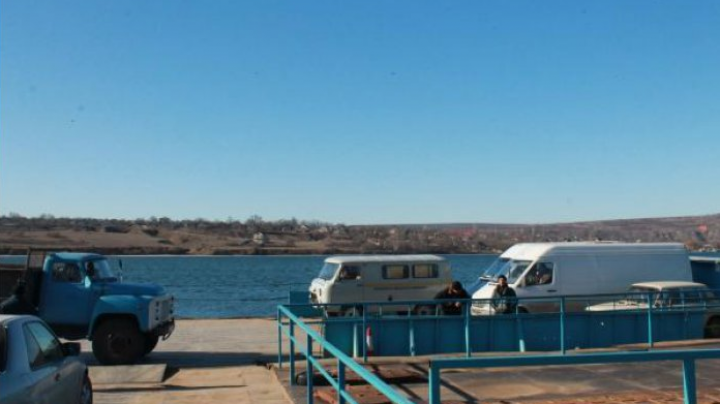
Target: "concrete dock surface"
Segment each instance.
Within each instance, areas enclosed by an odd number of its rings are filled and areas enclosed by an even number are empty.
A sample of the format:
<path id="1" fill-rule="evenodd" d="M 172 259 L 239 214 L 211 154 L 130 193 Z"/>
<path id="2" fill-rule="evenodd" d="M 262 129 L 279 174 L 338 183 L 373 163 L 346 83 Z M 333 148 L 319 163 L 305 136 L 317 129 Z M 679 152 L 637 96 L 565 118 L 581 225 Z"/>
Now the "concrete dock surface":
<path id="1" fill-rule="evenodd" d="M 285 404 L 306 402 L 306 389 L 302 386 L 289 386 L 287 365 L 282 368 L 273 365 L 277 360 L 277 329 L 274 319 L 214 319 L 210 320 L 179 320 L 174 335 L 167 341 L 161 341 L 156 349 L 138 365 L 125 367 L 99 367 L 90 353 L 89 343 L 83 343 L 83 357 L 90 366 L 97 404 L 128 404 L 247 403 Z M 486 370 L 474 369 L 443 371 L 441 395 L 444 403 L 539 404 L 602 403 L 682 403 L 681 365 L 678 361 L 632 364 L 536 367 Z M 427 357 L 421 358 L 372 358 L 367 366 L 412 400 L 421 403 L 427 401 Z M 697 363 L 698 402 L 704 404 L 720 404 L 720 360 L 702 360 Z M 361 381 L 349 381 L 349 388 L 362 404 L 379 404 L 389 402 Z M 689 342 L 660 344 L 661 349 L 700 348 L 720 348 L 720 341 Z M 335 393 L 329 386 L 317 386 L 316 403 L 335 403 Z M 298 371 L 304 371 L 305 362 L 298 362 Z"/>
<path id="2" fill-rule="evenodd" d="M 94 386 L 96 404 L 147 404 L 252 403 L 283 404 L 291 403 L 284 389 L 265 364 L 277 361 L 277 331 L 275 319 L 209 319 L 205 320 L 178 320 L 174 334 L 166 341 L 160 341 L 156 349 L 138 365 L 107 367 L 98 365 L 91 353 L 91 347 L 87 341 L 83 343 L 83 357 L 89 365 Z M 158 372 L 163 374 L 158 379 Z"/>

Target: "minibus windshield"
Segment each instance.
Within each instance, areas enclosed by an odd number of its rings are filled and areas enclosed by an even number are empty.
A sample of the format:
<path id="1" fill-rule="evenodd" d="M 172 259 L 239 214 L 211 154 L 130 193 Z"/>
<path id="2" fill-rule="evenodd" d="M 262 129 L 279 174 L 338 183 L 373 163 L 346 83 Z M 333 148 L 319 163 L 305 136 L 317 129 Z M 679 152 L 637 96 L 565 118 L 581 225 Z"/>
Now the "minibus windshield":
<path id="1" fill-rule="evenodd" d="M 318 278 L 326 280 L 331 280 L 340 266 L 340 264 L 334 263 L 325 263 L 320 272 L 318 276 Z"/>

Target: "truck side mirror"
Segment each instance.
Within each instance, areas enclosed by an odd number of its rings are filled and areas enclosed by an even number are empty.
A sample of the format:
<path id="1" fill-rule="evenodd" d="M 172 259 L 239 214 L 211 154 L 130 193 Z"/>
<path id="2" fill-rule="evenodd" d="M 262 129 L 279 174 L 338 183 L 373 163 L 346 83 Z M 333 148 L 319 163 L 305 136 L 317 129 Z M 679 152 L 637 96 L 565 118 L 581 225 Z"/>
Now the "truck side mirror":
<path id="1" fill-rule="evenodd" d="M 66 357 L 67 356 L 79 356 L 79 355 L 81 351 L 81 347 L 80 343 L 72 342 L 67 342 L 69 343 L 64 343 L 60 346 L 62 346 L 62 350 Z"/>
<path id="2" fill-rule="evenodd" d="M 94 278 L 95 274 L 95 270 L 93 266 L 88 266 L 86 269 L 86 275 L 90 278 Z"/>

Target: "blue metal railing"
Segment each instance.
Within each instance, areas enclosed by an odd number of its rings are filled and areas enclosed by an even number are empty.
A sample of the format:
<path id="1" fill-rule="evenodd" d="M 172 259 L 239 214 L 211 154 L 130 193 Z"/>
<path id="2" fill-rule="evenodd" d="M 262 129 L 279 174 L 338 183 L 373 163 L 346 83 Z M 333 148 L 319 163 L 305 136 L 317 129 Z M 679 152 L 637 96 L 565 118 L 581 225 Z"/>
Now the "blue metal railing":
<path id="1" fill-rule="evenodd" d="M 697 404 L 697 395 L 695 377 L 695 361 L 702 359 L 720 359 L 720 349 L 701 349 L 699 350 L 687 350 L 601 353 L 574 355 L 542 355 L 480 358 L 461 358 L 435 359 L 430 361 L 429 374 L 429 404 L 440 404 L 440 370 L 448 369 L 488 368 L 561 365 L 575 365 L 661 361 L 674 360 L 683 361 L 683 388 L 685 404 Z"/>
<path id="2" fill-rule="evenodd" d="M 620 295 L 569 296 L 546 298 L 518 298 L 514 313 L 507 315 L 473 316 L 471 310 L 472 304 L 489 304 L 491 300 L 466 299 L 457 301 L 463 302 L 463 326 L 464 352 L 466 357 L 471 357 L 473 350 L 473 324 L 479 320 L 506 320 L 511 319 L 516 322 L 517 350 L 525 351 L 524 323 L 543 316 L 547 319 L 557 316 L 557 342 L 556 349 L 563 353 L 567 350 L 568 329 L 567 325 L 568 317 L 576 316 L 581 313 L 589 314 L 616 313 L 639 313 L 638 319 L 642 319 L 642 313 L 648 313 L 645 319 L 647 327 L 646 341 L 649 347 L 653 347 L 656 341 L 654 319 L 664 314 L 681 313 L 687 315 L 693 313 L 705 313 L 714 309 L 720 316 L 720 306 L 715 299 L 690 304 L 683 301 L 672 307 L 655 307 L 656 293 L 633 294 L 625 293 Z M 353 324 L 353 356 L 362 356 L 366 363 L 368 353 L 367 340 L 363 337 L 358 338 L 357 326 L 361 326 L 364 333 L 368 329 L 368 325 L 401 320 L 407 322 L 407 354 L 415 357 L 418 338 L 415 327 L 424 319 L 432 318 L 443 319 L 457 319 L 461 317 L 440 315 L 440 305 L 442 301 L 400 301 L 396 302 L 372 302 L 350 303 L 344 305 L 330 304 L 299 305 L 295 304 L 286 305 L 291 311 L 300 308 L 312 307 L 326 313 L 331 309 L 337 311 L 344 306 L 348 309 L 344 314 L 353 316 L 331 319 L 336 324 L 345 322 Z M 534 314 L 523 313 L 523 308 L 539 304 L 552 305 L 556 311 Z M 603 302 L 607 303 L 609 299 L 613 303 L 610 310 L 602 311 L 577 311 L 577 307 L 588 306 Z M 618 298 L 632 299 L 643 304 L 624 310 L 618 310 L 615 304 Z M 419 315 L 417 308 L 431 308 L 430 314 Z M 394 313 L 401 312 L 400 316 L 386 317 L 388 312 Z M 569 305 L 574 310 L 568 310 Z"/>
<path id="3" fill-rule="evenodd" d="M 410 404 L 410 400 L 400 394 L 375 375 L 371 373 L 321 336 L 292 312 L 290 307 L 278 306 L 278 332 L 279 354 L 278 361 L 281 367 L 283 362 L 282 341 L 283 335 L 288 338 L 290 346 L 289 358 L 290 374 L 290 382 L 294 385 L 296 374 L 295 363 L 296 345 L 300 345 L 298 352 L 307 358 L 307 402 L 311 404 L 314 400 L 314 374 L 315 370 L 327 380 L 337 393 L 339 403 L 358 403 L 346 389 L 346 370 L 350 369 L 395 403 Z M 570 365 L 677 360 L 682 361 L 685 404 L 695 404 L 697 396 L 695 381 L 695 360 L 720 358 L 720 350 L 657 351 L 566 355 L 564 351 L 559 354 L 505 357 L 435 359 L 430 362 L 428 383 L 430 404 L 440 404 L 440 372 L 444 369 L 505 367 L 537 366 L 544 365 Z M 334 378 L 313 353 L 314 344 L 336 359 L 338 378 Z M 304 350 L 301 342 L 296 335 L 296 327 L 306 334 Z M 367 308 L 363 307 L 363 320 L 367 322 Z M 465 316 L 469 309 L 465 308 Z M 346 321 L 356 321 L 351 318 Z"/>
<path id="4" fill-rule="evenodd" d="M 345 384 L 347 369 L 351 370 L 370 384 L 394 403 L 401 404 L 414 404 L 412 402 L 337 348 L 328 342 L 314 330 L 292 313 L 290 309 L 281 305 L 277 311 L 279 354 L 278 362 L 282 367 L 282 335 L 287 336 L 290 342 L 289 362 L 290 366 L 290 383 L 294 385 L 296 374 L 295 363 L 296 345 L 301 345 L 294 333 L 296 326 L 306 334 L 305 349 L 299 347 L 299 351 L 307 360 L 306 378 L 307 382 L 307 403 L 312 404 L 314 400 L 314 385 L 313 380 L 315 369 L 320 373 L 337 392 L 339 404 L 349 403 L 354 404 L 359 404 L 347 391 Z M 316 342 L 322 350 L 336 359 L 337 369 L 337 381 L 313 353 L 313 347 Z M 288 319 L 288 329 L 286 333 L 283 320 L 284 317 Z"/>

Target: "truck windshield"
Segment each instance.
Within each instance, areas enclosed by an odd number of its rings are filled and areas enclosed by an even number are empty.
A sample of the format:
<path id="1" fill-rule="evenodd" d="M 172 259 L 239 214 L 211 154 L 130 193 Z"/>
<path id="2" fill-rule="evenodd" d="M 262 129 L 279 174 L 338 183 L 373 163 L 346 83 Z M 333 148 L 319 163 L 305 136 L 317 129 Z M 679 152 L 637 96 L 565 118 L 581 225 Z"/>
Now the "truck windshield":
<path id="1" fill-rule="evenodd" d="M 102 259 L 93 261 L 92 262 L 94 266 L 95 273 L 93 277 L 93 281 L 94 280 L 114 281 L 118 279 L 115 276 L 107 259 Z"/>
<path id="2" fill-rule="evenodd" d="M 331 280 L 340 266 L 340 264 L 334 263 L 325 263 L 318 276 L 318 278 L 326 280 Z"/>
<path id="3" fill-rule="evenodd" d="M 505 264 L 498 268 L 498 269 L 489 279 L 496 282 L 500 275 L 504 275 L 507 279 L 507 283 L 511 284 L 515 283 L 518 279 L 525 271 L 532 261 L 508 260 Z"/>

